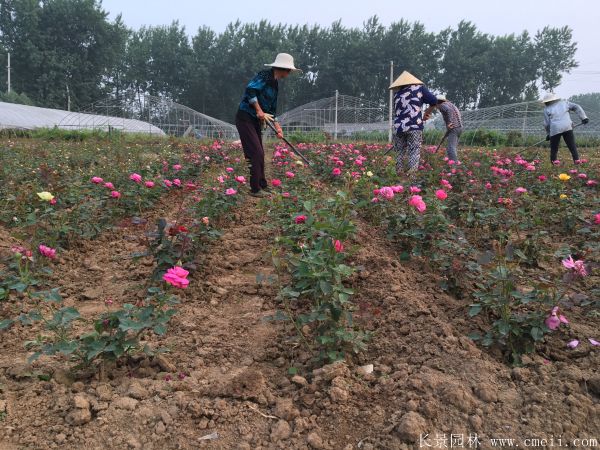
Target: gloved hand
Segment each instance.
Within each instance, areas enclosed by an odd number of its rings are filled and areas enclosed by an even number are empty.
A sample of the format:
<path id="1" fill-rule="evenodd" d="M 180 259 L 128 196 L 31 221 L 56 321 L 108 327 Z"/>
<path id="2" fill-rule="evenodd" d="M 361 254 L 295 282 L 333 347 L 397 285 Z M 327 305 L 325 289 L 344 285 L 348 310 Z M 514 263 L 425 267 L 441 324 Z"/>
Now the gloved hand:
<path id="1" fill-rule="evenodd" d="M 546 135 L 546 139 L 545 137 L 546 141 L 548 141 L 550 140 L 550 135 Z"/>
<path id="2" fill-rule="evenodd" d="M 283 132 L 281 127 L 279 123 L 280 122 L 274 122 L 274 126 L 276 131 L 276 134 L 279 139 L 283 139 Z"/>
<path id="3" fill-rule="evenodd" d="M 582 124 L 588 124 L 589 122 L 589 118 L 586 118 L 582 120 Z"/>
<path id="4" fill-rule="evenodd" d="M 264 120 L 268 122 L 274 122 L 274 116 L 271 114 L 267 113 L 263 113 L 264 118 L 261 120 Z"/>

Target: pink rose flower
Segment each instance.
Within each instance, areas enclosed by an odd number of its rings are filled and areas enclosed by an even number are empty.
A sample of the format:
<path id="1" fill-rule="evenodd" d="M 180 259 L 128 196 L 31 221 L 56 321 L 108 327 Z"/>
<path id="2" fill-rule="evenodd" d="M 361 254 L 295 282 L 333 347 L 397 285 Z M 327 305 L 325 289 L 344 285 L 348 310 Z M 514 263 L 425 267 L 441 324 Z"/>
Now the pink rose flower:
<path id="1" fill-rule="evenodd" d="M 149 188 L 153 188 L 155 184 L 153 181 L 146 181 L 145 184 L 146 187 Z"/>
<path id="2" fill-rule="evenodd" d="M 421 189 L 419 187 L 415 186 L 411 186 L 409 190 L 411 194 L 417 194 L 421 192 Z"/>
<path id="3" fill-rule="evenodd" d="M 594 224 L 599 225 L 600 225 L 600 213 L 598 213 L 594 215 Z"/>
<path id="4" fill-rule="evenodd" d="M 114 188 L 114 187 L 113 183 L 109 182 L 105 182 L 107 183 L 104 183 L 104 187 L 108 189 L 113 190 Z"/>
<path id="5" fill-rule="evenodd" d="M 292 172 L 289 171 L 285 173 L 286 177 L 290 178 L 294 178 L 295 176 L 296 175 Z"/>
<path id="6" fill-rule="evenodd" d="M 302 224 L 306 222 L 307 217 L 304 215 L 299 215 L 294 218 L 296 224 Z"/>
<path id="7" fill-rule="evenodd" d="M 386 200 L 390 200 L 394 198 L 394 192 L 392 188 L 390 187 L 384 186 L 386 187 L 381 187 L 379 190 L 379 196 L 385 198 Z"/>
<path id="8" fill-rule="evenodd" d="M 443 189 L 440 189 L 435 192 L 436 196 L 439 200 L 444 200 L 446 199 L 448 195 L 447 194 Z"/>
<path id="9" fill-rule="evenodd" d="M 519 194 L 522 194 L 527 193 L 527 189 L 523 187 L 519 187 L 515 189 L 515 192 Z"/>
<path id="10" fill-rule="evenodd" d="M 547 177 L 544 175 L 540 175 L 539 177 L 538 175 L 538 180 L 542 182 L 546 181 Z"/>
<path id="11" fill-rule="evenodd" d="M 334 176 L 338 176 L 342 174 L 341 169 L 340 169 L 337 167 L 335 167 L 332 171 L 332 175 Z"/>
<path id="12" fill-rule="evenodd" d="M 226 170 L 229 174 L 230 173 L 234 172 L 234 169 L 231 167 L 227 167 Z"/>
<path id="13" fill-rule="evenodd" d="M 132 173 L 129 178 L 133 181 L 137 183 L 139 183 L 142 181 L 142 177 L 141 175 L 136 173 Z"/>
<path id="14" fill-rule="evenodd" d="M 56 255 L 56 250 L 47 246 L 40 244 L 38 248 L 40 253 L 41 254 L 46 257 L 50 259 L 55 259 Z"/>
<path id="15" fill-rule="evenodd" d="M 116 198 L 117 199 L 121 197 L 121 193 L 117 191 L 112 191 L 110 195 L 111 195 L 112 198 Z"/>
<path id="16" fill-rule="evenodd" d="M 277 179 L 273 179 L 271 182 L 272 186 L 277 187 L 281 186 L 282 183 L 281 180 Z"/>
<path id="17" fill-rule="evenodd" d="M 173 182 L 174 185 L 178 187 L 182 187 L 181 186 L 182 183 L 180 179 L 174 179 Z"/>
<path id="18" fill-rule="evenodd" d="M 551 315 L 546 318 L 545 323 L 547 327 L 551 330 L 555 330 L 560 326 L 560 322 L 559 318 L 555 315 Z"/>
<path id="19" fill-rule="evenodd" d="M 103 182 L 103 179 L 101 177 L 97 177 L 95 176 L 91 178 L 91 182 L 95 184 L 99 184 Z"/>
<path id="20" fill-rule="evenodd" d="M 340 240 L 335 240 L 334 243 L 335 252 L 340 253 L 344 251 L 344 247 Z"/>
<path id="21" fill-rule="evenodd" d="M 236 190 L 232 188 L 228 188 L 225 192 L 226 195 L 231 196 L 236 194 L 237 192 Z"/>
<path id="22" fill-rule="evenodd" d="M 174 166 L 173 164 L 173 169 L 176 171 L 178 171 L 182 169 L 182 166 L 179 164 L 175 164 Z"/>
<path id="23" fill-rule="evenodd" d="M 167 271 L 163 276 L 163 280 L 169 284 L 181 289 L 187 288 L 189 284 L 189 280 L 187 278 L 189 272 L 179 266 L 174 267 L 167 270 Z"/>
<path id="24" fill-rule="evenodd" d="M 565 268 L 573 270 L 573 272 L 582 277 L 587 276 L 587 272 L 585 266 L 584 260 L 573 260 L 572 256 L 570 256 L 562 261 L 562 263 Z"/>
<path id="25" fill-rule="evenodd" d="M 421 213 L 425 211 L 426 209 L 426 205 L 421 196 L 417 195 L 413 195 L 409 200 L 409 205 L 413 206 L 418 211 Z"/>
<path id="26" fill-rule="evenodd" d="M 246 180 L 244 176 L 236 176 L 235 179 L 238 183 L 243 184 L 247 181 Z"/>

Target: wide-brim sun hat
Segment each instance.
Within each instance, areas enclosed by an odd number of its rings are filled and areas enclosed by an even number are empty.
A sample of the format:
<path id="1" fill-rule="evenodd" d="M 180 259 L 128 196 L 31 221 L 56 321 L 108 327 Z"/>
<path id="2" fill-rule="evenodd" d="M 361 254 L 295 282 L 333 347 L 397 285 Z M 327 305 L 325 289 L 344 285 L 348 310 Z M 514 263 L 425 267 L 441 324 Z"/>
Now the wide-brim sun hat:
<path id="1" fill-rule="evenodd" d="M 543 103 L 548 103 L 554 101 L 560 100 L 561 98 L 557 95 L 553 93 L 547 93 L 541 101 Z"/>
<path id="2" fill-rule="evenodd" d="M 447 101 L 447 98 L 442 94 L 440 94 L 436 96 L 437 100 L 440 101 Z"/>
<path id="3" fill-rule="evenodd" d="M 282 69 L 287 69 L 296 72 L 301 71 L 301 69 L 296 68 L 294 64 L 294 58 L 290 54 L 284 53 L 279 53 L 276 57 L 274 62 L 270 64 L 265 64 L 265 66 Z"/>
<path id="4" fill-rule="evenodd" d="M 403 71 L 399 77 L 390 85 L 389 89 L 395 89 L 407 85 L 413 85 L 424 84 L 423 82 L 407 71 Z"/>

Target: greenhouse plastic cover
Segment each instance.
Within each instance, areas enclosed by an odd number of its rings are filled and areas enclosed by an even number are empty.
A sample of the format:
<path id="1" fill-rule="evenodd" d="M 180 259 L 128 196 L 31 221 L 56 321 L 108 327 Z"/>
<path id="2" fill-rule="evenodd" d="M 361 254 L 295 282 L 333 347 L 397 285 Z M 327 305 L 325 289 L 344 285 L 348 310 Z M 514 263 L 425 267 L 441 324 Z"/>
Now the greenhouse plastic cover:
<path id="1" fill-rule="evenodd" d="M 138 120 L 91 114 L 77 113 L 61 110 L 35 107 L 24 105 L 0 102 L 0 129 L 23 129 L 52 128 L 57 127 L 63 129 L 77 130 L 98 129 L 107 131 L 111 128 L 126 132 L 165 135 L 163 131 L 150 123 Z M 68 125 L 60 124 L 69 115 Z"/>

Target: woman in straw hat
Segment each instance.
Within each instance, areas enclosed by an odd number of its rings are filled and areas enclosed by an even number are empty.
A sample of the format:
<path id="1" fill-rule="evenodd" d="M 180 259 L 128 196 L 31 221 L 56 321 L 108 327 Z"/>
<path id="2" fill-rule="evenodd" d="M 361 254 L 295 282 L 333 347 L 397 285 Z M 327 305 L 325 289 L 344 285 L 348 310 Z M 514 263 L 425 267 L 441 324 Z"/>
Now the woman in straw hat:
<path id="1" fill-rule="evenodd" d="M 562 99 L 555 94 L 549 93 L 543 98 L 542 102 L 545 106 L 544 111 L 544 122 L 547 135 L 546 139 L 550 141 L 550 159 L 553 164 L 557 162 L 557 158 L 560 140 L 562 137 L 570 151 L 574 162 L 579 163 L 579 157 L 574 135 L 573 130 L 573 126 L 570 115 L 571 111 L 576 112 L 583 124 L 587 124 L 589 121 L 583 109 L 577 104 Z"/>
<path id="2" fill-rule="evenodd" d="M 293 71 L 299 71 L 294 65 L 293 57 L 286 53 L 279 53 L 273 63 L 264 65 L 271 68 L 261 71 L 247 84 L 236 115 L 236 125 L 242 145 L 245 157 L 248 161 L 250 166 L 250 196 L 263 197 L 267 194 L 263 191 L 269 188 L 265 175 L 264 149 L 262 142 L 262 130 L 268 121 L 273 124 L 280 140 L 283 136 L 282 129 L 275 116 L 277 103 L 278 89 L 278 81 L 285 78 Z"/>
<path id="3" fill-rule="evenodd" d="M 393 145 L 397 153 L 396 169 L 398 174 L 402 173 L 404 158 L 407 158 L 408 175 L 414 174 L 418 168 L 419 164 L 424 122 L 422 116 L 423 104 L 433 105 L 437 103 L 437 97 L 427 89 L 420 80 L 405 70 L 391 85 L 390 89 L 395 90 L 394 101 L 395 114 L 394 127 L 396 132 L 393 141 Z"/>

